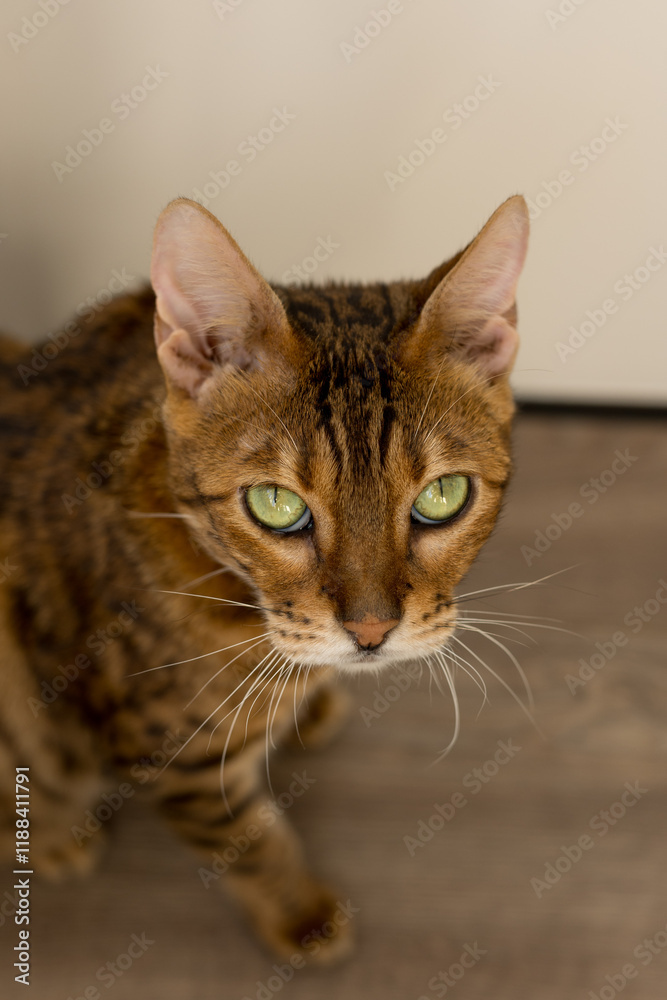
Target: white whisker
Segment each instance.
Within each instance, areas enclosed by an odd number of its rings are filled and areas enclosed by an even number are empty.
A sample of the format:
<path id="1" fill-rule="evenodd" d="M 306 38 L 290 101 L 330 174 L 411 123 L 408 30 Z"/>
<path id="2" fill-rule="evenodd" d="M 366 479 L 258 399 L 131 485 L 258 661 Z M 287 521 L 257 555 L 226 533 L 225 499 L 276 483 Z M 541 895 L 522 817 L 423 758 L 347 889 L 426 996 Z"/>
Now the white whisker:
<path id="1" fill-rule="evenodd" d="M 534 708 L 534 702 L 531 689 L 526 674 L 517 659 L 505 645 L 494 635 L 474 626 L 470 626 L 468 631 L 474 631 L 483 636 L 500 648 L 508 657 L 515 667 L 521 678 L 525 688 L 528 700 L 528 705 L 532 712 Z"/>
<path id="2" fill-rule="evenodd" d="M 493 380 L 499 378 L 499 375 L 493 375 L 477 382 L 469 389 L 458 397 L 441 415 L 428 432 L 424 440 L 426 442 L 431 436 L 438 425 L 458 402 L 467 395 Z"/>
<path id="3" fill-rule="evenodd" d="M 270 772 L 269 749 L 269 741 L 274 746 L 271 733 L 272 727 L 272 706 L 277 694 L 282 673 L 286 671 L 286 678 L 278 696 L 274 713 L 274 719 L 279 706 L 280 698 L 281 698 L 292 671 L 292 661 L 281 664 L 271 696 L 268 708 L 266 722 L 265 756 L 266 760 L 266 769 L 267 783 L 271 794 L 275 799 Z M 285 661 L 290 660 L 285 654 Z"/>
<path id="4" fill-rule="evenodd" d="M 484 588 L 458 595 L 454 598 L 452 603 L 458 603 L 473 596 L 499 591 L 503 591 L 510 593 L 543 583 L 576 567 L 574 565 L 544 576 L 536 580 L 516 583 L 511 583 Z"/>
<path id="5" fill-rule="evenodd" d="M 420 428 L 432 397 L 436 384 L 448 355 L 445 352 L 442 359 L 437 372 L 435 376 L 427 399 L 419 421 L 415 430 L 415 434 Z"/>
<path id="6" fill-rule="evenodd" d="M 275 723 L 280 701 L 281 700 L 294 669 L 295 665 L 293 661 L 290 661 L 287 665 L 287 673 L 285 681 L 276 701 L 276 705 L 273 714 L 273 718 L 271 718 L 270 712 L 268 718 L 268 732 L 270 743 L 274 750 L 277 749 L 276 745 L 273 740 L 272 731 Z M 296 691 L 296 683 L 295 685 L 295 693 Z"/>
<path id="7" fill-rule="evenodd" d="M 471 609 L 465 609 L 456 619 L 456 625 L 468 622 L 475 622 L 479 624 L 485 624 L 496 625 L 511 628 L 518 628 L 518 627 L 542 629 L 561 632 L 578 638 L 585 639 L 586 637 L 572 630 L 555 625 L 551 625 L 529 620 L 521 620 L 518 615 L 519 620 L 510 621 L 506 621 L 500 618 L 490 619 L 491 618 L 478 619 L 466 617 L 470 614 L 492 614 L 497 615 L 497 612 L 482 612 Z M 534 637 L 525 636 L 532 639 Z"/>
<path id="8" fill-rule="evenodd" d="M 312 664 L 302 665 L 300 666 L 305 666 L 303 690 L 299 704 L 299 711 L 307 694 L 307 688 L 308 678 L 310 673 L 313 668 Z"/>
<path id="9" fill-rule="evenodd" d="M 261 666 L 261 671 L 254 678 L 249 688 L 242 697 L 238 706 L 234 706 L 218 721 L 213 729 L 209 738 L 209 747 L 216 731 L 231 715 L 237 715 L 251 696 L 261 686 L 259 693 L 251 705 L 250 711 L 246 718 L 246 725 L 244 737 L 244 744 L 247 737 L 247 730 L 251 713 L 257 698 L 265 688 L 264 681 L 269 677 L 274 666 L 280 655 L 277 650 L 269 650 L 254 669 L 253 673 Z M 233 694 L 237 692 L 245 681 L 249 679 L 249 674 L 236 688 Z M 220 707 L 233 696 L 228 696 Z"/>
<path id="10" fill-rule="evenodd" d="M 168 590 L 155 590 L 152 592 L 178 596 L 191 597 L 213 601 L 218 603 L 254 609 L 260 611 L 266 610 L 260 606 L 232 600 L 220 598 L 208 595 L 203 595 L 194 593 Z"/>
<path id="11" fill-rule="evenodd" d="M 514 613 L 502 611 L 498 611 L 483 609 L 478 609 L 464 608 L 457 613 L 460 615 L 475 614 L 490 616 L 495 616 L 502 615 L 505 619 L 514 618 L 525 619 L 524 623 L 543 622 L 556 622 L 560 624 L 563 620 L 544 616 L 526 615 L 519 613 Z M 522 622 L 517 623 L 522 625 Z"/>
<path id="12" fill-rule="evenodd" d="M 432 699 L 432 686 L 434 682 L 435 685 L 440 694 L 444 695 L 444 692 L 440 684 L 440 682 L 429 657 L 427 666 L 428 665 L 430 673 L 429 695 Z"/>
<path id="13" fill-rule="evenodd" d="M 513 636 L 508 636 L 503 633 L 498 633 L 484 630 L 484 634 L 515 643 L 525 648 L 529 644 Z M 465 621 L 456 620 L 456 628 L 471 631 L 480 631 L 476 626 L 476 619 L 469 619 Z M 532 644 L 537 644 L 537 640 L 527 634 L 517 627 L 502 622 L 497 624 L 499 627 L 510 628 L 517 632 Z M 489 625 L 494 623 L 483 620 L 479 624 Z"/>
<path id="14" fill-rule="evenodd" d="M 197 693 L 185 706 L 184 710 L 190 707 L 195 700 L 203 691 L 210 684 L 224 671 L 240 658 L 260 644 L 271 634 L 267 633 L 257 638 L 257 642 L 243 650 L 230 660 L 223 664 L 215 674 L 202 684 Z M 229 649 L 246 643 L 251 640 L 246 640 L 225 648 Z"/>
<path id="15" fill-rule="evenodd" d="M 452 697 L 455 713 L 454 728 L 454 732 L 449 744 L 444 750 L 440 752 L 432 763 L 434 764 L 446 757 L 455 744 L 458 738 L 460 730 L 460 708 L 458 698 L 449 665 L 447 663 L 443 653 L 436 653 L 436 658 L 438 661 L 449 687 Z"/>
<path id="16" fill-rule="evenodd" d="M 158 670 L 191 662 L 224 652 L 237 646 L 251 642 L 255 639 L 263 639 L 272 633 L 267 632 L 261 637 L 254 636 L 231 645 L 186 659 L 153 667 L 127 675 L 125 676 L 132 677 L 137 676 Z"/>
<path id="17" fill-rule="evenodd" d="M 454 651 L 450 648 L 445 648 L 442 652 L 453 660 L 454 664 L 458 665 L 473 681 L 482 693 L 483 697 L 483 701 L 478 713 L 482 710 L 485 704 L 490 703 L 487 690 L 486 684 L 483 677 L 479 671 L 459 654 Z"/>
<path id="18" fill-rule="evenodd" d="M 498 681 L 520 707 L 531 723 L 539 734 L 544 737 L 529 708 L 523 702 L 507 682 L 495 671 L 472 649 L 468 646 L 457 635 L 451 635 L 451 640 L 458 643 L 485 669 Z"/>
<path id="19" fill-rule="evenodd" d="M 232 571 L 229 567 L 223 566 L 195 579 L 187 582 L 183 585 L 191 589 L 214 577 L 224 573 L 231 573 Z"/>
<path id="20" fill-rule="evenodd" d="M 255 394 L 277 419 L 284 429 L 297 452 L 298 452 L 298 448 L 292 435 L 284 422 L 276 412 L 256 390 L 246 381 L 246 386 Z"/>
<path id="21" fill-rule="evenodd" d="M 168 760 L 158 773 L 161 774 L 182 752 L 189 744 L 192 740 L 208 723 L 220 709 L 239 689 L 261 665 L 264 661 L 263 660 L 252 669 L 247 676 L 242 679 L 231 694 L 207 716 L 207 717 L 194 731 L 186 741 Z"/>
<path id="22" fill-rule="evenodd" d="M 168 518 L 187 519 L 193 515 L 174 512 L 144 512 L 127 510 L 126 512 L 129 517 L 134 518 Z"/>
<path id="23" fill-rule="evenodd" d="M 275 679 L 280 675 L 285 659 L 286 654 L 276 652 L 276 657 L 274 657 L 270 664 L 270 669 L 259 689 L 255 688 L 257 693 L 250 706 L 247 714 L 244 735 L 244 744 L 247 739 L 249 722 L 252 716 L 253 710 L 255 705 L 259 699 L 267 690 Z M 260 711 L 263 709 L 269 695 L 268 693 L 260 707 Z"/>
<path id="24" fill-rule="evenodd" d="M 232 709 L 216 726 L 211 735 L 211 739 L 218 726 L 233 713 L 233 718 L 229 728 L 223 749 L 220 762 L 220 786 L 224 804 L 228 814 L 232 815 L 227 798 L 224 779 L 224 769 L 230 742 L 241 711 L 246 702 L 255 689 L 262 683 L 262 677 L 268 673 L 268 677 L 265 684 L 263 684 L 259 693 L 253 702 L 246 717 L 243 745 L 244 747 L 247 740 L 249 720 L 255 703 L 268 683 L 272 680 L 274 675 L 272 672 L 275 666 L 276 658 L 280 655 L 274 650 L 274 655 L 255 680 L 249 691 L 245 694 L 236 709 Z M 272 654 L 267 654 L 266 660 Z"/>
<path id="25" fill-rule="evenodd" d="M 300 733 L 298 723 L 297 700 L 298 687 L 299 677 L 301 676 L 302 666 L 301 664 L 294 664 L 297 666 L 297 670 L 295 679 L 293 697 L 293 703 L 294 725 L 296 734 L 300 744 L 305 749 Z M 305 693 L 305 671 L 304 673 L 304 690 L 302 694 L 302 700 Z"/>
<path id="26" fill-rule="evenodd" d="M 220 760 L 220 784 L 221 792 L 226 811 L 231 816 L 232 814 L 226 794 L 224 775 L 224 770 L 230 742 L 241 711 L 245 703 L 259 682 L 268 669 L 270 680 L 271 670 L 275 662 L 275 654 L 267 666 L 262 671 L 259 678 L 256 678 L 251 688 L 242 699 L 238 706 L 225 715 L 224 719 L 215 726 L 214 732 L 218 727 L 228 716 L 233 714 L 233 718 L 228 730 Z M 243 744 L 244 747 L 247 739 L 247 733 L 250 714 L 255 703 L 254 701 L 247 716 Z"/>

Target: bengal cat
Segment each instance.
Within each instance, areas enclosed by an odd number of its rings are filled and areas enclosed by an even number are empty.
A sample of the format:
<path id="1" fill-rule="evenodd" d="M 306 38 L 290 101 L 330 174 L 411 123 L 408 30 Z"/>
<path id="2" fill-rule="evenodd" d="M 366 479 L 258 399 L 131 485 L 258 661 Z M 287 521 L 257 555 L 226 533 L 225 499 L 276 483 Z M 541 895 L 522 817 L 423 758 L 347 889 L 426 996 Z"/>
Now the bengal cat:
<path id="1" fill-rule="evenodd" d="M 30 768 L 31 863 L 40 871 L 85 865 L 98 840 L 85 825 L 110 780 L 137 784 L 138 766 L 157 805 L 181 836 L 209 862 L 234 844 L 249 842 L 222 879 L 267 945 L 282 956 L 310 952 L 306 942 L 334 915 L 338 896 L 310 874 L 290 822 L 272 810 L 263 780 L 269 723 L 273 740 L 290 738 L 298 705 L 303 743 L 322 743 L 337 727 L 344 712 L 335 676 L 418 660 L 438 666 L 456 625 L 455 589 L 493 528 L 510 472 L 510 428 L 513 406 L 508 377 L 517 349 L 515 292 L 527 245 L 528 217 L 524 199 L 515 195 L 502 205 L 471 244 L 423 280 L 299 287 L 272 287 L 262 278 L 218 221 L 197 203 L 178 198 L 161 213 L 155 232 L 150 288 L 120 297 L 32 352 L 2 339 L 0 426 L 3 448 L 1 522 L 0 802 L 4 839 L 13 861 L 15 766 Z M 349 926 L 335 927 L 318 948 L 318 961 L 332 961 L 349 947 Z"/>

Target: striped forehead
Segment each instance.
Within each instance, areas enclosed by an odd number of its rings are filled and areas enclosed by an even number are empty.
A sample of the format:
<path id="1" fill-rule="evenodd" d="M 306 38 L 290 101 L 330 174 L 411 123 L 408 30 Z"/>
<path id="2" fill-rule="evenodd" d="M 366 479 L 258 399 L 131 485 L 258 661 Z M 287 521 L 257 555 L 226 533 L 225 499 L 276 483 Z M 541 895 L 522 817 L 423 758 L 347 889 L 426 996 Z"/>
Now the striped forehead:
<path id="1" fill-rule="evenodd" d="M 238 425 L 242 430 L 236 438 L 236 459 L 247 468 L 258 467 L 267 475 L 289 473 L 289 478 L 310 488 L 323 479 L 367 486 L 381 478 L 393 436 L 400 429 L 395 404 L 397 385 L 383 358 L 372 351 L 366 352 L 357 345 L 344 347 L 339 344 L 337 350 L 321 352 L 311 359 L 287 393 L 278 386 L 253 394 L 253 409 L 263 419 L 244 420 Z"/>
<path id="2" fill-rule="evenodd" d="M 340 286 L 277 288 L 291 327 L 311 345 L 304 353 L 304 365 L 288 392 L 277 383 L 269 393 L 273 411 L 265 414 L 272 429 L 254 453 L 263 466 L 291 472 L 290 478 L 310 490 L 331 482 L 346 487 L 347 494 L 375 496 L 386 488 L 387 480 L 419 480 L 440 454 L 454 460 L 467 453 L 480 417 L 480 402 L 468 394 L 469 385 L 450 380 L 446 369 L 441 369 L 436 393 L 429 377 L 422 380 L 398 366 L 391 355 L 395 335 L 412 321 L 412 311 L 390 286 L 378 284 L 367 286 Z M 280 415 L 281 427 L 271 418 Z"/>
<path id="3" fill-rule="evenodd" d="M 329 462 L 339 476 L 355 483 L 376 479 L 381 473 L 396 415 L 393 396 L 395 371 L 387 360 L 387 346 L 394 332 L 404 319 L 405 309 L 387 284 L 292 288 L 280 290 L 290 324 L 311 342 L 315 350 L 308 368 L 304 373 L 303 400 L 310 410 L 317 439 L 324 442 Z"/>
<path id="4" fill-rule="evenodd" d="M 392 378 L 383 359 L 369 352 L 363 352 L 356 346 L 348 349 L 341 349 L 316 363 L 311 370 L 311 384 L 313 388 L 313 421 L 318 436 L 324 440 L 339 478 L 369 485 L 368 480 L 375 481 L 382 474 L 396 415 L 394 406 Z"/>
<path id="5" fill-rule="evenodd" d="M 400 319 L 388 285 L 377 284 L 368 286 L 358 285 L 279 289 L 289 322 L 296 330 L 323 346 L 328 341 L 333 347 L 337 340 L 356 342 L 386 341 Z"/>

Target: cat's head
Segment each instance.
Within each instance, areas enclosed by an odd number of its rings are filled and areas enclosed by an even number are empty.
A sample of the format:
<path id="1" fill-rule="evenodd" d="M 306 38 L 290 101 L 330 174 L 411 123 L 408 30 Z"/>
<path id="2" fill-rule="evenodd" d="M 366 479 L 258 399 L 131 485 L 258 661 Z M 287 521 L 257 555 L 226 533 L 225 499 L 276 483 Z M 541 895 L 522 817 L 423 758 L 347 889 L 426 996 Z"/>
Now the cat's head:
<path id="1" fill-rule="evenodd" d="M 270 288 L 216 219 L 196 203 L 181 198 L 167 206 L 157 223 L 151 275 L 157 297 L 155 336 L 168 390 L 165 412 L 173 493 L 194 534 L 214 559 L 236 570 L 257 592 L 276 648 L 300 663 L 334 665 L 353 671 L 413 659 L 441 650 L 454 627 L 454 590 L 493 528 L 510 472 L 509 432 L 513 406 L 507 377 L 517 350 L 515 291 L 527 247 L 528 217 L 524 200 L 517 195 L 503 204 L 468 248 L 420 282 L 293 288 Z"/>

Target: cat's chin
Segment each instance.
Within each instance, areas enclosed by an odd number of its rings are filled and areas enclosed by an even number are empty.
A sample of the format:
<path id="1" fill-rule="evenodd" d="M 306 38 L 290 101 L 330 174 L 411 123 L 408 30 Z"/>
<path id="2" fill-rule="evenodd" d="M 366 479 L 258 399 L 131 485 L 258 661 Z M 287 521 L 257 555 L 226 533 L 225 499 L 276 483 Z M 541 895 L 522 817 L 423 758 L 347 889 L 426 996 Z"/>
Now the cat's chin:
<path id="1" fill-rule="evenodd" d="M 376 674 L 393 667 L 405 668 L 409 664 L 414 664 L 426 656 L 426 652 L 422 655 L 414 650 L 408 655 L 393 654 L 382 650 L 359 652 L 325 660 L 318 657 L 313 660 L 299 660 L 304 666 L 327 667 L 344 673 L 356 675 L 371 673 Z"/>
<path id="2" fill-rule="evenodd" d="M 446 643 L 454 629 L 447 630 L 436 647 L 417 641 L 400 640 L 394 643 L 385 644 L 373 650 L 364 650 L 349 648 L 346 642 L 343 649 L 336 641 L 308 652 L 301 650 L 282 648 L 274 639 L 274 645 L 277 650 L 285 653 L 293 663 L 305 668 L 327 668 L 354 675 L 370 673 L 377 674 L 389 668 L 403 669 L 418 663 L 426 664 L 443 653 Z"/>
<path id="3" fill-rule="evenodd" d="M 384 654 L 380 651 L 375 652 L 371 651 L 352 654 L 349 658 L 341 660 L 336 666 L 342 671 L 353 673 L 362 673 L 370 671 L 375 673 L 382 669 L 394 665 L 400 661 L 394 657 Z"/>

